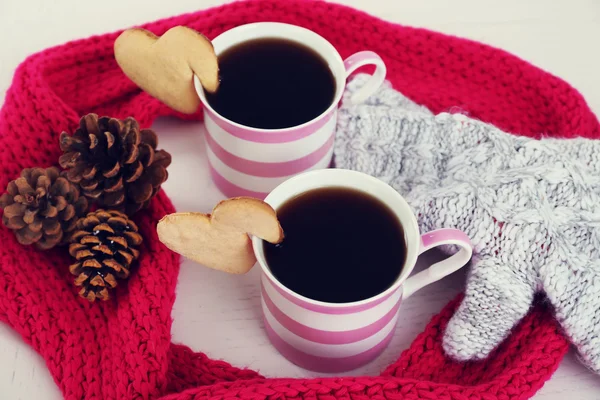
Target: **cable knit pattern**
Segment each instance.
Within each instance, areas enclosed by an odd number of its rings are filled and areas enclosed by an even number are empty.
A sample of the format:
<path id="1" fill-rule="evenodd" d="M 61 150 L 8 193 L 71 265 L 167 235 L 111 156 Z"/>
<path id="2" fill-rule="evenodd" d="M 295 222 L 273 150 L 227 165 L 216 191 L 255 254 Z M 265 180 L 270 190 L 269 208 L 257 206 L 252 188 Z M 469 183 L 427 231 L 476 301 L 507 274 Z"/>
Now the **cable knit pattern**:
<path id="1" fill-rule="evenodd" d="M 459 301 L 449 304 L 390 368 L 380 377 L 297 379 L 265 379 L 253 371 L 240 369 L 170 342 L 171 310 L 174 301 L 179 259 L 160 244 L 154 231 L 158 219 L 175 209 L 162 191 L 136 220 L 145 239 L 140 264 L 110 302 L 89 304 L 78 297 L 67 268 L 69 260 L 64 248 L 43 252 L 20 246 L 8 229 L 0 228 L 0 320 L 8 324 L 44 358 L 52 376 L 67 399 L 191 399 L 355 399 L 376 398 L 393 400 L 408 399 L 525 399 L 534 394 L 557 367 L 568 347 L 551 315 L 541 303 L 527 315 L 504 342 L 483 363 L 460 363 L 443 356 L 441 334 Z M 564 133 L 597 137 L 600 132 L 598 122 L 580 95 L 564 82 L 504 52 L 481 44 L 388 23 L 342 6 L 320 2 L 265 0 L 242 2 L 159 21 L 143 26 L 159 35 L 174 25 L 186 25 L 213 37 L 237 25 L 259 21 L 284 21 L 312 29 L 332 42 L 344 57 L 363 49 L 375 50 L 385 60 L 391 85 L 435 113 L 458 107 L 475 117 L 510 131 L 532 136 Z M 19 66 L 0 113 L 0 185 L 1 189 L 25 167 L 55 165 L 60 154 L 58 139 L 61 130 L 73 131 L 80 116 L 89 112 L 121 118 L 133 116 L 146 128 L 159 116 L 178 115 L 140 90 L 120 72 L 113 56 L 112 47 L 118 32 L 73 42 L 32 55 Z"/>
<path id="2" fill-rule="evenodd" d="M 388 84 L 364 104 L 340 109 L 338 131 L 335 144 L 336 166 L 360 171 L 381 178 L 404 195 L 417 216 L 422 232 L 449 227 L 463 230 L 472 240 L 475 253 L 464 300 L 449 323 L 444 338 L 444 350 L 459 360 L 483 359 L 509 334 L 512 328 L 529 310 L 536 292 L 543 290 L 555 308 L 556 317 L 578 350 L 585 365 L 600 373 L 600 142 L 584 138 L 539 140 L 508 134 L 491 125 L 457 114 L 443 113 L 436 115 L 413 103 Z M 368 77 L 362 74 L 349 84 L 347 96 L 365 83 Z"/>

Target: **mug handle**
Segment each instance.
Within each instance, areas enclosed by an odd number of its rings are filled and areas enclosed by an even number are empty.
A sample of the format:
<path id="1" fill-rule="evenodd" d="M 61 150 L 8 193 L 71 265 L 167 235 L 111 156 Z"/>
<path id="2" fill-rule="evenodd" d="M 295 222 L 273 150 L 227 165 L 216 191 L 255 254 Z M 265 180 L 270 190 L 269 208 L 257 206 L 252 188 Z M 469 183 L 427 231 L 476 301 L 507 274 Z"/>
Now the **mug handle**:
<path id="1" fill-rule="evenodd" d="M 351 104 L 358 104 L 363 102 L 377 90 L 383 83 L 385 79 L 387 70 L 384 62 L 377 54 L 371 51 L 362 51 L 354 54 L 344 60 L 344 66 L 346 70 L 346 79 L 358 68 L 367 65 L 375 65 L 376 68 L 373 74 L 366 84 L 355 92 L 350 99 Z"/>
<path id="2" fill-rule="evenodd" d="M 459 251 L 446 259 L 438 262 L 410 277 L 403 283 L 403 299 L 407 298 L 423 287 L 439 280 L 465 266 L 471 258 L 472 254 L 472 246 L 469 237 L 462 231 L 455 229 L 440 229 L 426 233 L 421 236 L 421 245 L 419 251 L 419 255 L 432 248 L 442 245 L 456 245 L 460 247 Z"/>

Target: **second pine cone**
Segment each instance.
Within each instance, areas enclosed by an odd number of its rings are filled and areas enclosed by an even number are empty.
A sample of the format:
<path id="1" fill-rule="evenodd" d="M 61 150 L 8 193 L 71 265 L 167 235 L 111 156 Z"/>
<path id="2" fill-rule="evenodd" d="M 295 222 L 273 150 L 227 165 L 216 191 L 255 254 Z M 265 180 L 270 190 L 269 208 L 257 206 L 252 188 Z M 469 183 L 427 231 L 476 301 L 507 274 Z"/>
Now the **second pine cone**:
<path id="1" fill-rule="evenodd" d="M 72 136 L 63 131 L 60 137 L 60 148 L 64 152 L 59 161 L 60 165 L 67 170 L 67 176 L 70 181 L 79 184 L 84 195 L 98 204 L 99 207 L 119 210 L 131 215 L 142 208 L 146 207 L 168 177 L 167 168 L 171 162 L 171 155 L 163 150 L 156 150 L 158 141 L 155 132 L 149 129 L 140 129 L 136 120 L 130 117 L 123 120 L 99 116 L 92 113 L 81 118 L 79 127 Z"/>

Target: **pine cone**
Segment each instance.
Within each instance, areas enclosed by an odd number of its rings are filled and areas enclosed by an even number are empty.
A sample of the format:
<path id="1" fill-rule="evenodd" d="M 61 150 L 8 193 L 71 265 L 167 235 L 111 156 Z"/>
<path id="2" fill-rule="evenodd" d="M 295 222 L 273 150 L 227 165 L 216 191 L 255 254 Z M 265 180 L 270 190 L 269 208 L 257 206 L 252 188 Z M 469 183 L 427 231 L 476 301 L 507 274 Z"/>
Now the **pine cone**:
<path id="1" fill-rule="evenodd" d="M 26 245 L 35 244 L 39 248 L 43 250 L 49 249 L 66 241 L 69 233 L 75 229 L 78 218 L 86 212 L 88 204 L 87 199 L 80 195 L 77 185 L 72 184 L 62 175 L 57 167 L 45 168 L 27 168 L 22 171 L 19 178 L 10 182 L 7 187 L 7 192 L 0 197 L 0 208 L 4 209 L 2 220 L 5 226 L 14 231 L 19 243 Z"/>
<path id="2" fill-rule="evenodd" d="M 69 248 L 69 252 L 77 261 L 68 268 L 75 277 L 75 286 L 82 286 L 79 295 L 93 302 L 97 298 L 103 300 L 109 300 L 109 290 L 117 287 L 117 279 L 124 279 L 128 278 L 132 264 L 139 256 L 137 248 L 142 242 L 142 237 L 138 232 L 138 226 L 124 214 L 114 210 L 97 210 L 80 219 L 77 225 L 77 229 L 71 237 L 72 243 Z"/>
<path id="3" fill-rule="evenodd" d="M 171 155 L 163 150 L 156 150 L 158 141 L 155 132 L 149 129 L 140 130 L 137 121 L 131 117 L 123 120 L 106 117 L 98 118 L 97 114 L 89 114 L 80 119 L 80 126 L 71 137 L 64 131 L 60 137 L 60 148 L 64 152 L 59 161 L 61 166 L 68 170 L 68 179 L 72 182 L 79 184 L 84 195 L 97 203 L 99 207 L 114 209 L 125 212 L 129 215 L 147 206 L 168 176 L 166 169 L 171 164 Z"/>

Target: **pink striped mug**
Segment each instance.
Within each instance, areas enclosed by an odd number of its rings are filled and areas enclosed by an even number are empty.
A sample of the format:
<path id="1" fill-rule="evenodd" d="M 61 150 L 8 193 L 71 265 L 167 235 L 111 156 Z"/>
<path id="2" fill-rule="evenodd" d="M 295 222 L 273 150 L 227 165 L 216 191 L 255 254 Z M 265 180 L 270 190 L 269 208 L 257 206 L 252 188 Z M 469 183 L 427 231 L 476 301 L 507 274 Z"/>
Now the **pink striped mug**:
<path id="1" fill-rule="evenodd" d="M 264 200 L 276 210 L 287 201 L 304 192 L 325 187 L 346 187 L 366 192 L 384 202 L 395 214 L 402 224 L 407 252 L 405 264 L 399 268 L 400 274 L 396 281 L 385 291 L 369 299 L 350 303 L 326 303 L 301 296 L 280 283 L 270 271 L 264 256 L 263 243 L 260 238 L 253 237 L 253 249 L 261 269 L 262 308 L 266 332 L 274 347 L 287 359 L 305 369 L 322 372 L 341 372 L 351 370 L 366 364 L 380 354 L 391 340 L 398 317 L 398 312 L 401 302 L 419 289 L 444 277 L 466 265 L 473 253 L 469 238 L 461 231 L 454 229 L 442 229 L 421 234 L 416 219 L 409 205 L 397 191 L 382 181 L 360 172 L 340 169 L 323 169 L 299 174 L 275 188 Z M 419 255 L 427 250 L 440 245 L 454 245 L 458 247 L 458 252 L 420 272 L 410 276 Z"/>
<path id="2" fill-rule="evenodd" d="M 336 81 L 335 97 L 329 108 L 319 116 L 312 120 L 300 125 L 282 129 L 258 129 L 242 125 L 227 119 L 217 113 L 208 102 L 198 78 L 194 77 L 194 84 L 203 106 L 209 167 L 214 182 L 221 192 L 228 197 L 249 196 L 263 199 L 272 189 L 292 176 L 305 171 L 327 168 L 332 160 L 334 134 L 337 117 L 337 107 L 342 97 L 347 77 L 360 66 L 375 65 L 376 69 L 371 79 L 351 97 L 351 102 L 360 103 L 376 91 L 385 79 L 386 71 L 385 65 L 379 56 L 369 51 L 359 52 L 344 60 L 329 42 L 314 32 L 298 26 L 272 22 L 259 22 L 236 27 L 221 34 L 212 41 L 216 54 L 220 55 L 223 51 L 242 42 L 262 38 L 281 38 L 302 43 L 321 55 L 328 64 Z"/>

